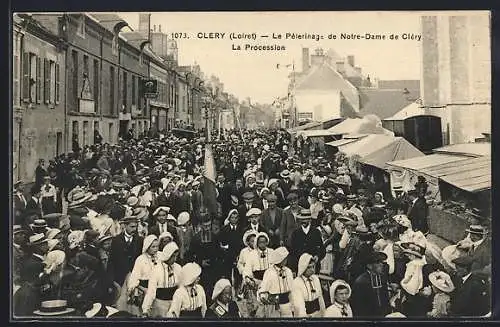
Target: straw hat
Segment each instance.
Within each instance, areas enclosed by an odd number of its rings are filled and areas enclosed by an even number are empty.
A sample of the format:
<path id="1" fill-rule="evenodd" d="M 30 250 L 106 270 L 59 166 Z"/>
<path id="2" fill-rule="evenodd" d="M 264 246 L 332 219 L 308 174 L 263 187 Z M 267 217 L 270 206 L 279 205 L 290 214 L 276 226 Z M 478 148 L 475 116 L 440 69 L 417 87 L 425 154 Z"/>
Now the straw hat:
<path id="1" fill-rule="evenodd" d="M 429 274 L 429 280 L 432 284 L 433 285 L 440 290 L 446 293 L 448 293 L 452 292 L 455 288 L 450 276 L 445 272 L 441 271 L 436 271 Z"/>
<path id="2" fill-rule="evenodd" d="M 262 214 L 262 211 L 258 208 L 251 208 L 246 214 L 247 217 L 256 216 L 258 216 Z"/>
<path id="3" fill-rule="evenodd" d="M 115 308 L 108 306 L 104 306 L 103 304 L 99 303 L 94 303 L 91 309 L 85 312 L 85 317 L 89 318 L 98 317 L 105 317 L 107 318 L 116 313 L 120 311 L 119 310 Z"/>
<path id="4" fill-rule="evenodd" d="M 54 316 L 67 314 L 75 311 L 75 309 L 73 308 L 68 308 L 67 305 L 67 301 L 65 300 L 52 300 L 48 301 L 43 301 L 41 304 L 40 309 L 34 311 L 34 314 L 44 316 Z"/>

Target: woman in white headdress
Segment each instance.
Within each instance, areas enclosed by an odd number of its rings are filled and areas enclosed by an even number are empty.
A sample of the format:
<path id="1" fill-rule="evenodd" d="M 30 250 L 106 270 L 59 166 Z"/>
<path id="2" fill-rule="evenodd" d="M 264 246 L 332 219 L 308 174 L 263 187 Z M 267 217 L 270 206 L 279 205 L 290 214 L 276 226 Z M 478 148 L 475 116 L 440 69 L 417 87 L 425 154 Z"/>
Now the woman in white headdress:
<path id="1" fill-rule="evenodd" d="M 126 284 L 128 298 L 137 298 L 137 301 L 126 310 L 133 314 L 138 315 L 140 314 L 140 306 L 142 305 L 145 294 L 147 290 L 150 277 L 154 268 L 158 263 L 158 251 L 159 242 L 157 236 L 153 235 L 149 235 L 144 239 L 143 244 L 142 253 L 136 260 L 134 266 Z"/>
<path id="2" fill-rule="evenodd" d="M 325 309 L 325 305 L 322 292 L 322 288 L 318 277 L 315 273 L 316 264 L 317 264 L 312 255 L 304 252 L 299 259 L 297 277 L 293 280 L 291 296 L 293 307 L 294 317 L 311 318 L 322 317 Z"/>
<path id="3" fill-rule="evenodd" d="M 175 262 L 179 251 L 178 245 L 174 242 L 170 242 L 163 249 L 163 251 L 158 255 L 161 262 L 154 267 L 149 280 L 148 286 L 142 306 L 142 311 L 144 316 L 166 318 L 174 293 L 178 286 L 181 278 L 181 266 Z"/>
<path id="4" fill-rule="evenodd" d="M 337 279 L 339 280 L 334 281 L 330 287 L 330 294 L 331 304 L 326 310 L 323 317 L 328 318 L 353 318 L 353 313 L 351 307 L 349 303 L 349 299 L 351 295 L 351 288 L 349 284 L 343 280 Z"/>
<path id="5" fill-rule="evenodd" d="M 174 293 L 170 307 L 167 314 L 167 318 L 177 318 L 181 317 L 192 318 L 204 318 L 207 309 L 205 292 L 203 287 L 199 283 L 200 277 L 202 270 L 198 264 L 190 262 L 183 266 L 181 270 L 181 279 L 179 287 Z"/>

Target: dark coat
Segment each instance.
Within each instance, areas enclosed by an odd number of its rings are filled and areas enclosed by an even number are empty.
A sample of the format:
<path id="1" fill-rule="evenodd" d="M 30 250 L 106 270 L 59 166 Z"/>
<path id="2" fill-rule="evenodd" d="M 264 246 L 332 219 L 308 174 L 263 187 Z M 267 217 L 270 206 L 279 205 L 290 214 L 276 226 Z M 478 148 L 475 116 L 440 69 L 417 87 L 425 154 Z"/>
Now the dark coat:
<path id="1" fill-rule="evenodd" d="M 473 271 L 479 271 L 483 269 L 485 267 L 491 264 L 492 251 L 491 244 L 491 239 L 488 238 L 483 241 L 479 246 L 470 253 L 473 257 L 474 258 L 474 262 L 472 268 Z"/>
<path id="2" fill-rule="evenodd" d="M 280 232 L 280 241 L 284 243 L 285 245 L 289 243 L 291 235 L 293 232 L 297 227 L 298 226 L 294 216 L 290 208 L 286 208 L 283 213 L 283 217 L 281 221 Z M 303 209 L 303 208 L 299 206 L 299 211 Z"/>
<path id="3" fill-rule="evenodd" d="M 156 202 L 157 206 L 165 206 L 171 208 L 171 210 L 173 210 L 175 202 L 175 200 L 174 193 L 172 192 L 168 195 L 168 198 L 164 192 L 163 193 L 159 195 L 156 199 Z"/>
<path id="4" fill-rule="evenodd" d="M 30 283 L 23 283 L 19 289 L 16 292 L 13 297 L 12 305 L 13 309 L 14 317 L 25 317 L 34 316 L 34 311 L 40 307 L 41 300 L 40 293 L 40 289 L 34 285 Z"/>
<path id="5" fill-rule="evenodd" d="M 425 198 L 419 197 L 415 203 L 411 205 L 408 211 L 408 216 L 412 224 L 412 228 L 416 231 L 420 231 L 425 234 L 429 231 L 428 220 L 429 209 L 427 204 Z"/>
<path id="6" fill-rule="evenodd" d="M 247 216 L 246 215 L 248 211 L 247 207 L 245 203 L 243 203 L 239 205 L 237 209 L 240 220 L 239 221 L 241 225 L 245 226 L 249 224 L 249 221 Z M 252 202 L 251 208 L 257 208 L 255 201 L 253 204 Z"/>
<path id="7" fill-rule="evenodd" d="M 463 284 L 460 279 L 458 284 L 456 280 L 455 283 L 456 290 L 451 294 L 451 305 L 450 312 L 452 316 L 461 317 L 478 317 L 484 315 L 491 311 L 490 294 L 490 289 L 491 285 L 487 282 L 485 278 L 478 274 L 473 273 Z"/>
<path id="8" fill-rule="evenodd" d="M 386 316 L 390 311 L 389 298 L 387 273 L 381 274 L 381 288 L 379 289 L 380 301 L 380 305 L 377 299 L 377 292 L 372 288 L 370 276 L 368 272 L 365 272 L 356 279 L 352 285 L 352 294 L 350 302 L 353 312 L 353 316 L 358 318 L 370 318 L 375 317 L 382 318 Z"/>
<path id="9" fill-rule="evenodd" d="M 239 309 L 237 304 L 233 301 L 231 301 L 228 306 L 228 311 L 225 311 L 225 309 L 221 307 L 215 302 L 208 308 L 207 309 L 205 316 L 205 318 L 219 319 L 236 319 L 240 317 Z"/>
<path id="10" fill-rule="evenodd" d="M 228 249 L 224 251 L 226 257 L 230 262 L 234 262 L 238 256 L 241 250 L 244 246 L 242 238 L 244 233 L 243 227 L 239 224 L 237 225 L 236 230 L 232 230 L 229 223 L 228 225 L 223 226 L 221 230 L 218 235 L 217 240 L 218 248 L 220 244 L 224 246 L 229 245 Z M 218 250 L 219 254 L 222 251 Z"/>
<path id="11" fill-rule="evenodd" d="M 27 205 L 26 203 L 25 213 L 28 214 L 36 214 L 41 215 L 41 210 L 40 201 L 36 202 L 35 201 L 33 198 L 29 198 L 31 199 L 27 199 Z"/>
<path id="12" fill-rule="evenodd" d="M 290 240 L 290 261 L 289 266 L 293 271 L 297 271 L 298 260 L 303 253 L 307 253 L 313 256 L 317 256 L 320 262 L 325 256 L 326 252 L 322 239 L 321 232 L 317 229 L 310 226 L 309 230 L 306 235 L 300 226 L 295 229 L 297 230 L 292 232 Z"/>
<path id="13" fill-rule="evenodd" d="M 142 252 L 142 248 L 143 238 L 137 235 L 134 236 L 130 245 L 126 243 L 123 232 L 113 238 L 111 246 L 110 256 L 108 265 L 109 265 L 114 273 L 113 280 L 122 286 L 126 276 L 133 268 L 136 259 Z"/>
<path id="14" fill-rule="evenodd" d="M 191 199 L 188 193 L 184 192 L 182 195 L 178 194 L 174 194 L 174 203 L 172 208 L 171 206 L 171 212 L 174 217 L 176 217 L 182 212 L 191 212 Z"/>
<path id="15" fill-rule="evenodd" d="M 280 243 L 280 233 L 271 236 L 270 232 L 272 229 L 273 233 L 276 229 L 280 229 L 282 220 L 284 216 L 284 210 L 277 207 L 275 210 L 275 214 L 274 223 L 273 223 L 270 212 L 269 208 L 264 210 L 262 216 L 261 221 L 266 233 L 267 233 L 270 238 L 270 247 L 278 247 Z"/>

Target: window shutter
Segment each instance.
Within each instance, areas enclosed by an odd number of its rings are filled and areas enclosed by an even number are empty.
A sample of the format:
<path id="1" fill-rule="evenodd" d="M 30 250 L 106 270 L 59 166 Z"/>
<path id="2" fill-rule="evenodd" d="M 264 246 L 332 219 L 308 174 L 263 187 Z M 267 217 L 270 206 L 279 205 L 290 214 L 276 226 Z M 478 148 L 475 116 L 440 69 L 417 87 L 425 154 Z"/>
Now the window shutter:
<path id="1" fill-rule="evenodd" d="M 41 91 L 42 93 L 42 71 L 41 58 L 37 56 L 36 59 L 36 103 L 41 103 L 42 96 Z"/>
<path id="2" fill-rule="evenodd" d="M 44 99 L 46 104 L 50 103 L 50 65 L 48 59 L 44 58 Z"/>
<path id="3" fill-rule="evenodd" d="M 58 63 L 55 63 L 55 103 L 58 104 L 60 100 L 60 67 Z"/>
<path id="4" fill-rule="evenodd" d="M 23 53 L 22 60 L 22 98 L 24 102 L 30 102 L 30 88 L 31 90 L 30 83 L 30 54 L 26 52 L 27 53 Z"/>

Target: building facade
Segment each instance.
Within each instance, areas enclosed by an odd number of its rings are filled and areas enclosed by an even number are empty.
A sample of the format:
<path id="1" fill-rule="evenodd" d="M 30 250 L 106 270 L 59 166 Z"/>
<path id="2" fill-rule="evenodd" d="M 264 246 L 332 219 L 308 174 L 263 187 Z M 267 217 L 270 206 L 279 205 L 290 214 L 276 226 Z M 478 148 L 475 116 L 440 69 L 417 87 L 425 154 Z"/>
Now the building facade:
<path id="1" fill-rule="evenodd" d="M 169 84 L 167 80 L 168 76 L 166 68 L 155 64 L 150 62 L 150 78 L 155 79 L 157 82 L 158 94 L 156 98 L 150 99 L 151 121 L 151 127 L 156 131 L 162 131 L 167 129 L 167 119 L 169 108 L 168 94 L 168 90 Z"/>
<path id="2" fill-rule="evenodd" d="M 27 15 L 14 15 L 13 49 L 13 81 L 12 85 L 13 111 L 13 124 L 12 128 L 13 140 L 13 177 L 27 183 L 33 182 L 35 169 L 39 159 L 51 160 L 55 157 L 65 152 L 65 135 L 64 131 L 65 113 L 65 101 L 64 92 L 66 79 L 64 74 L 66 51 L 64 45 L 54 33 L 45 27 L 34 17 Z"/>
<path id="3" fill-rule="evenodd" d="M 447 14 L 440 16 L 425 16 L 421 17 L 422 39 L 422 59 L 423 63 L 421 88 L 422 102 L 426 114 L 440 117 L 444 143 L 448 144 L 472 142 L 482 134 L 490 132 L 491 120 L 491 76 L 490 17 L 488 12 L 476 12 L 453 16 Z"/>

